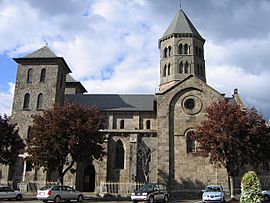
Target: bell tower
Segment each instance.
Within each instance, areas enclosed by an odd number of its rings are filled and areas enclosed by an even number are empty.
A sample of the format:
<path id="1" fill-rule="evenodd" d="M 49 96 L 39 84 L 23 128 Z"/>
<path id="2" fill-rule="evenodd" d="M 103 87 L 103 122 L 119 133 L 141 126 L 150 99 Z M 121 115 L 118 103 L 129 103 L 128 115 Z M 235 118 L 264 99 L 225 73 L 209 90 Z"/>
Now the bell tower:
<path id="1" fill-rule="evenodd" d="M 161 93 L 165 91 L 174 85 L 188 77 L 188 76 L 193 75 L 206 83 L 205 67 L 204 52 L 204 48 L 203 48 L 205 41 L 193 25 L 182 9 L 180 9 L 175 16 L 173 20 L 164 34 L 160 40 L 159 38 L 160 60 L 160 91 Z"/>

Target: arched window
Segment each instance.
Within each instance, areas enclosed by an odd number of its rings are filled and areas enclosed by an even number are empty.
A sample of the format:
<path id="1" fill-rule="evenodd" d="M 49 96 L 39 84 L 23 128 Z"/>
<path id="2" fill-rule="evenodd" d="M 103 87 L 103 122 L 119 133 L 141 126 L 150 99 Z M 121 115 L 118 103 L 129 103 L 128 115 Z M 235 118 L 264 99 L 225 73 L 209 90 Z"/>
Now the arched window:
<path id="1" fill-rule="evenodd" d="M 198 56 L 198 47 L 196 45 L 195 50 L 195 55 Z"/>
<path id="2" fill-rule="evenodd" d="M 0 179 L 2 179 L 2 170 L 0 170 Z"/>
<path id="3" fill-rule="evenodd" d="M 193 137 L 194 133 L 193 131 L 189 131 L 188 133 L 187 131 L 186 139 L 187 153 L 191 153 L 196 151 L 196 145 L 195 141 Z"/>
<path id="4" fill-rule="evenodd" d="M 202 76 L 204 77 L 204 73 L 202 65 L 200 65 L 200 69 L 201 75 Z"/>
<path id="5" fill-rule="evenodd" d="M 167 46 L 164 50 L 164 58 L 167 58 Z"/>
<path id="6" fill-rule="evenodd" d="M 46 76 L 46 70 L 44 67 L 41 71 L 40 80 L 40 82 L 45 82 Z"/>
<path id="7" fill-rule="evenodd" d="M 199 58 L 203 57 L 202 56 L 202 51 L 200 47 L 199 49 Z"/>
<path id="8" fill-rule="evenodd" d="M 146 129 L 151 129 L 151 122 L 152 121 L 148 120 L 146 122 Z"/>
<path id="9" fill-rule="evenodd" d="M 115 169 L 124 169 L 124 168 L 125 152 L 121 140 L 119 140 L 116 142 L 115 149 Z"/>
<path id="10" fill-rule="evenodd" d="M 185 44 L 184 47 L 184 54 L 188 54 L 188 44 Z"/>
<path id="11" fill-rule="evenodd" d="M 166 76 L 167 66 L 168 65 L 165 65 L 163 71 L 163 76 L 165 77 Z"/>
<path id="12" fill-rule="evenodd" d="M 189 66 L 188 62 L 186 62 L 185 65 L 184 70 L 185 74 L 188 74 L 189 70 L 188 72 Z"/>
<path id="13" fill-rule="evenodd" d="M 28 93 L 26 93 L 24 97 L 23 108 L 24 109 L 29 109 L 30 105 L 30 94 Z"/>
<path id="14" fill-rule="evenodd" d="M 170 62 L 168 65 L 168 75 L 170 75 Z"/>
<path id="15" fill-rule="evenodd" d="M 27 83 L 32 83 L 33 77 L 33 69 L 29 69 L 27 73 Z"/>
<path id="16" fill-rule="evenodd" d="M 38 96 L 37 101 L 37 108 L 38 110 L 43 109 L 43 95 L 41 92 Z"/>
<path id="17" fill-rule="evenodd" d="M 28 140 L 32 139 L 32 129 L 29 125 L 27 132 L 27 138 Z"/>
<path id="18" fill-rule="evenodd" d="M 183 45 L 181 44 L 179 44 L 179 54 L 183 54 Z"/>
<path id="19" fill-rule="evenodd" d="M 182 60 L 179 65 L 179 71 L 178 71 L 181 75 L 183 72 L 183 65 Z"/>
<path id="20" fill-rule="evenodd" d="M 124 124 L 125 126 L 124 120 L 120 120 L 120 129 L 124 129 Z"/>
<path id="21" fill-rule="evenodd" d="M 168 56 L 170 57 L 172 54 L 172 49 L 170 45 L 168 48 Z"/>

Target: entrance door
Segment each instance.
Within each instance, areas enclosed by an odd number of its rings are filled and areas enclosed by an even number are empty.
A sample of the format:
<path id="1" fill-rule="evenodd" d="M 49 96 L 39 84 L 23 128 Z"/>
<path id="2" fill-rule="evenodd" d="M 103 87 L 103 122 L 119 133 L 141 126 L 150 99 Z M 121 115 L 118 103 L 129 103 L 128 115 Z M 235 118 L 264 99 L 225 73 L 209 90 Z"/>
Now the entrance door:
<path id="1" fill-rule="evenodd" d="M 86 192 L 94 192 L 95 190 L 95 169 L 93 165 L 91 165 L 93 164 L 89 165 L 85 168 L 84 173 L 84 179 L 83 177 L 84 182 L 84 186 L 83 191 Z"/>

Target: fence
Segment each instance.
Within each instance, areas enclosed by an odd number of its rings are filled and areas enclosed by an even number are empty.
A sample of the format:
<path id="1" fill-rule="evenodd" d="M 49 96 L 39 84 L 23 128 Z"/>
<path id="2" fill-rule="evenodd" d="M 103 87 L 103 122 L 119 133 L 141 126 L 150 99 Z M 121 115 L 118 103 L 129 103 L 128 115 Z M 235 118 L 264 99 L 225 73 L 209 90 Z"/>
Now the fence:
<path id="1" fill-rule="evenodd" d="M 101 182 L 99 187 L 98 185 L 99 191 L 99 193 L 104 194 L 111 194 L 115 195 L 119 194 L 123 195 L 132 193 L 133 192 L 139 188 L 143 185 L 145 184 L 143 183 L 131 183 L 125 182 L 121 183 L 117 182 Z"/>

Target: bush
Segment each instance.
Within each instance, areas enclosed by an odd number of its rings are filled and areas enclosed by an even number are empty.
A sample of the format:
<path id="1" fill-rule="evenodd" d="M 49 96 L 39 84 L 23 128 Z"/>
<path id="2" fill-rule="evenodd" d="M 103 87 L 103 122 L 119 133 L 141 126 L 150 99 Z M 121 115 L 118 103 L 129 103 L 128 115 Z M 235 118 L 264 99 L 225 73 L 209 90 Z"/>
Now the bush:
<path id="1" fill-rule="evenodd" d="M 254 171 L 250 171 L 246 173 L 245 173 L 242 179 L 241 184 L 241 194 L 240 203 L 262 203 L 263 201 L 263 199 L 261 189 L 260 181 L 258 177 Z"/>

